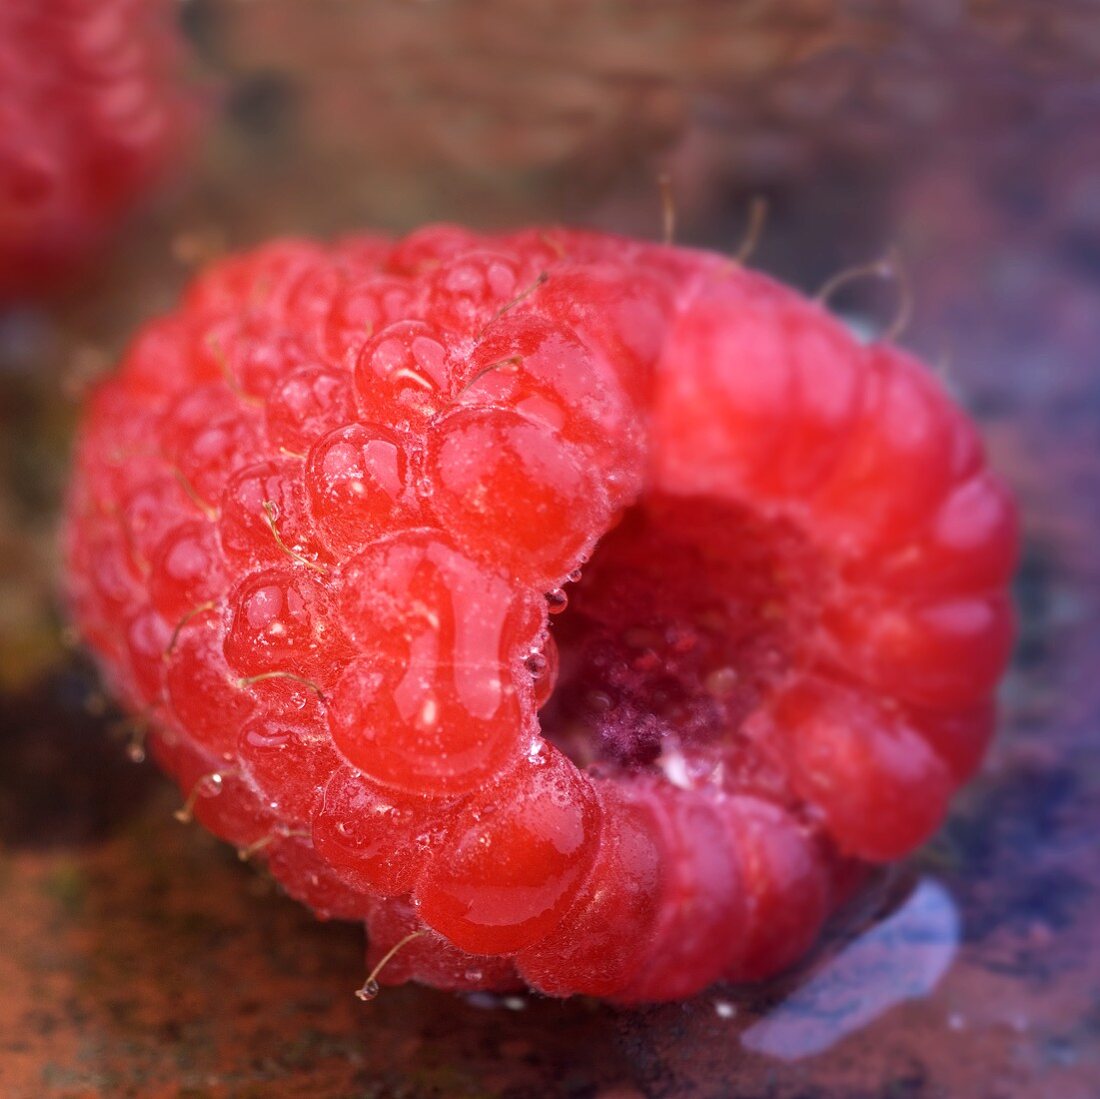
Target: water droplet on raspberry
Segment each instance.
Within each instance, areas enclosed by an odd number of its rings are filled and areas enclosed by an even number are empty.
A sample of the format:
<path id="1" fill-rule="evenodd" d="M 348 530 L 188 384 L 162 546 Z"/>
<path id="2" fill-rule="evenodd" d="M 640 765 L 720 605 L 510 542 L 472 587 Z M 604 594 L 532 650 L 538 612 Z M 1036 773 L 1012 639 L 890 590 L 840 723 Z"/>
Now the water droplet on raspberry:
<path id="1" fill-rule="evenodd" d="M 246 578 L 230 596 L 231 614 L 225 642 L 225 659 L 241 676 L 252 677 L 275 672 L 287 672 L 299 676 L 332 676 L 341 657 L 347 654 L 346 644 L 332 620 L 329 594 L 324 585 L 300 568 L 287 566 L 267 569 Z"/>
<path id="2" fill-rule="evenodd" d="M 582 445 L 602 467 L 640 469 L 643 438 L 640 417 L 612 368 L 602 358 L 557 321 L 529 314 L 508 315 L 491 325 L 473 352 L 465 370 L 468 379 L 456 398 L 460 404 L 471 407 L 493 405 L 509 407 L 556 430 L 565 440 Z M 637 492 L 641 484 L 635 475 L 627 494 Z M 626 494 L 615 502 L 626 503 Z"/>
<path id="3" fill-rule="evenodd" d="M 226 557 L 240 566 L 249 567 L 259 564 L 286 564 L 295 559 L 317 560 L 320 556 L 312 531 L 303 482 L 304 464 L 299 460 L 286 457 L 245 467 L 231 478 L 221 499 L 217 528 L 219 540 Z"/>
<path id="4" fill-rule="evenodd" d="M 459 793 L 478 788 L 518 751 L 517 741 L 522 724 L 520 705 L 514 689 L 484 667 L 459 666 L 446 659 L 438 661 L 429 652 L 401 662 L 377 658 L 362 658 L 347 667 L 336 688 L 328 716 L 333 739 L 341 753 L 360 770 L 385 786 L 412 793 Z"/>
<path id="5" fill-rule="evenodd" d="M 559 651 L 554 638 L 547 633 L 540 635 L 540 647 L 528 660 L 534 659 L 535 666 L 538 670 L 532 672 L 532 665 L 528 663 L 527 668 L 533 679 L 533 696 L 535 708 L 540 710 L 551 697 L 556 687 L 559 671 Z"/>
<path id="6" fill-rule="evenodd" d="M 600 810 L 590 780 L 562 755 L 550 748 L 546 764 L 538 767 L 526 758 L 500 780 L 492 812 L 467 809 L 453 822 L 443 851 L 429 865 L 416 891 L 424 921 L 466 951 L 485 954 L 508 954 L 547 934 L 567 909 L 593 861 L 598 844 Z"/>
<path id="7" fill-rule="evenodd" d="M 388 326 L 367 341 L 359 354 L 355 369 L 355 383 L 360 416 L 366 422 L 390 424 L 400 419 L 411 420 L 411 427 L 419 427 L 441 410 L 448 391 L 453 367 L 443 333 L 438 328 L 421 321 L 404 321 Z"/>
<path id="8" fill-rule="evenodd" d="M 568 608 L 569 600 L 568 594 L 561 588 L 555 588 L 546 593 L 546 600 L 549 613 L 554 615 L 563 613 Z"/>
<path id="9" fill-rule="evenodd" d="M 380 987 L 377 980 L 370 978 L 356 991 L 356 997 L 362 1001 L 369 1002 L 377 998 L 380 992 Z"/>
<path id="10" fill-rule="evenodd" d="M 449 416 L 430 433 L 426 467 L 436 486 L 430 506 L 441 522 L 472 555 L 509 570 L 524 581 L 539 585 L 558 582 L 574 565 L 577 558 L 611 520 L 602 487 L 585 457 L 545 426 L 504 410 L 467 410 Z"/>
<path id="11" fill-rule="evenodd" d="M 224 782 L 223 774 L 217 773 L 206 776 L 200 780 L 198 786 L 198 790 L 199 796 L 213 796 L 221 792 Z"/>
<path id="12" fill-rule="evenodd" d="M 312 512 L 330 548 L 335 552 L 346 552 L 386 534 L 415 523 L 418 507 L 415 497 L 407 491 L 408 462 L 404 447 L 395 433 L 376 425 L 355 424 L 329 433 L 315 445 L 308 458 L 306 480 Z"/>
<path id="13" fill-rule="evenodd" d="M 585 697 L 585 703 L 590 710 L 595 713 L 606 713 L 613 707 L 613 699 L 606 692 L 593 690 L 588 692 Z"/>

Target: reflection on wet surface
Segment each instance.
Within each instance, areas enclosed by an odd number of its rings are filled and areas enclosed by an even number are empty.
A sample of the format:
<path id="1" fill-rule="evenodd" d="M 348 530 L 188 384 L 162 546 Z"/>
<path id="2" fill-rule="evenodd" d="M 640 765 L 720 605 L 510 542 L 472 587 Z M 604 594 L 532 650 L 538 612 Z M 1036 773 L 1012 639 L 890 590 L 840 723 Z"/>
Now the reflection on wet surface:
<path id="1" fill-rule="evenodd" d="M 960 915 L 950 893 L 936 880 L 924 877 L 901 906 L 843 948 L 779 1004 L 740 1035 L 745 1049 L 791 1062 L 823 1052 L 849 1034 L 855 1033 L 904 1000 L 921 998 L 931 993 L 950 966 L 960 942 Z"/>

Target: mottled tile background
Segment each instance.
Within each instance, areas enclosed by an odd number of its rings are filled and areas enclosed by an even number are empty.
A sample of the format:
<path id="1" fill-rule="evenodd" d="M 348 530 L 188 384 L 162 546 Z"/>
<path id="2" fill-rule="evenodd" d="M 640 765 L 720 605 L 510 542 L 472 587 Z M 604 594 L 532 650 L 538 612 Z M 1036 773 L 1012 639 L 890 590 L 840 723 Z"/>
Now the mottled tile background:
<path id="1" fill-rule="evenodd" d="M 207 135 L 176 185 L 128 225 L 105 258 L 52 302 L 0 312 L 0 1095 L 109 1096 L 504 1097 L 818 1099 L 1092 1099 L 1100 1094 L 1100 39 L 1100 6 L 1089 0 L 890 0 L 886 3 L 610 0 L 189 0 L 180 7 L 210 119 Z M 370 224 L 398 230 L 438 217 L 489 225 L 561 218 L 648 236 L 660 235 L 659 174 L 673 178 L 679 240 L 737 252 L 756 196 L 767 199 L 769 220 L 751 262 L 813 291 L 838 271 L 898 250 L 905 278 L 852 280 L 831 302 L 869 333 L 889 328 L 903 299 L 913 306 L 903 341 L 935 362 L 984 425 L 992 452 L 1023 500 L 1026 546 L 1018 587 L 1023 632 L 1004 696 L 1004 730 L 982 775 L 959 801 L 945 830 L 911 865 L 882 880 L 805 971 L 764 990 L 719 989 L 686 1004 L 633 1012 L 585 1002 L 493 1001 L 401 987 L 364 1006 L 351 995 L 363 974 L 361 932 L 315 921 L 211 837 L 171 819 L 178 795 L 151 767 L 127 761 L 124 734 L 84 662 L 64 648 L 54 588 L 53 532 L 80 390 L 109 365 L 138 321 L 169 306 L 193 264 L 278 232 L 335 232 Z"/>

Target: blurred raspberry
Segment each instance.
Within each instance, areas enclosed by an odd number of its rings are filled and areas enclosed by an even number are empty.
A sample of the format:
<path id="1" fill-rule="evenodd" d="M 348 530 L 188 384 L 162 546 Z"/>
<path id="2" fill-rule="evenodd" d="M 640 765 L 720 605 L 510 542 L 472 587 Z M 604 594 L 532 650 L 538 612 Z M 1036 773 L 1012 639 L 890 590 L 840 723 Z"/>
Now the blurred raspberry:
<path id="1" fill-rule="evenodd" d="M 161 0 L 14 0 L 0 8 L 0 300 L 41 292 L 88 253 L 163 175 L 178 152 L 192 121 L 194 108 L 181 82 L 181 46 L 171 5 Z"/>

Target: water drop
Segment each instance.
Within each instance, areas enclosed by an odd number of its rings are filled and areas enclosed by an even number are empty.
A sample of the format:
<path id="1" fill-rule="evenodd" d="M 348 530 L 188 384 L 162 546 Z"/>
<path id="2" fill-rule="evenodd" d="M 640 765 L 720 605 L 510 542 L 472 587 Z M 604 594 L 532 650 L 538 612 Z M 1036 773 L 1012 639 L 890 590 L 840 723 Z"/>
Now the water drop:
<path id="1" fill-rule="evenodd" d="M 572 583 L 576 583 L 580 581 L 582 577 L 582 572 L 580 568 L 576 568 L 568 574 L 568 581 Z"/>
<path id="2" fill-rule="evenodd" d="M 174 818 L 183 823 L 190 823 L 193 818 L 194 806 L 199 798 L 217 795 L 221 792 L 224 777 L 219 773 L 215 772 L 200 777 L 193 786 L 182 807 L 174 812 Z"/>
<path id="3" fill-rule="evenodd" d="M 369 978 L 355 993 L 356 997 L 362 1001 L 367 1002 L 374 1000 L 378 995 L 380 991 L 380 987 L 376 979 Z"/>
<path id="4" fill-rule="evenodd" d="M 434 488 L 433 481 L 428 477 L 422 477 L 417 480 L 415 488 L 418 495 L 423 498 L 428 498 L 433 494 Z"/>
<path id="5" fill-rule="evenodd" d="M 548 664 L 547 658 L 540 652 L 534 652 L 525 659 L 524 663 L 527 670 L 533 678 L 539 679 L 545 674 Z"/>
<path id="6" fill-rule="evenodd" d="M 568 607 L 568 595 L 562 588 L 556 588 L 545 594 L 549 613 L 554 614 L 562 613 Z"/>

